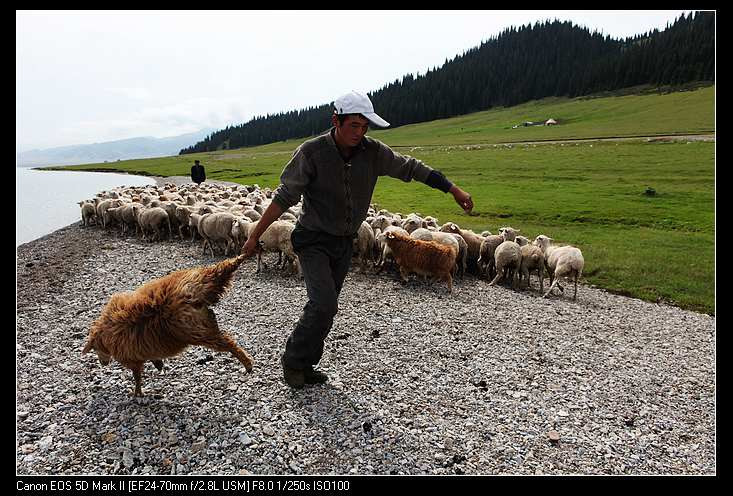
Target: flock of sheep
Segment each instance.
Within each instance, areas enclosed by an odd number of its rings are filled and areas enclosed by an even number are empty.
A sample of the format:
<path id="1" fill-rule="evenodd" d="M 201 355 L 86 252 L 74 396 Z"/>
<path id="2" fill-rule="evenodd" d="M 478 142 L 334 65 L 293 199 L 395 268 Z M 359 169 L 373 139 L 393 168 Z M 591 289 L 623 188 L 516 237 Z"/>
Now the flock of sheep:
<path id="1" fill-rule="evenodd" d="M 370 208 L 368 216 L 362 224 L 354 241 L 354 256 L 358 258 L 362 272 L 372 265 L 378 274 L 388 265 L 397 266 L 404 281 L 410 272 L 445 279 L 452 289 L 452 277 L 463 277 L 466 271 L 488 278 L 491 286 L 504 279 L 513 288 L 530 287 L 530 274 L 537 273 L 541 291 L 545 297 L 557 286 L 563 292 L 559 277 L 571 278 L 575 286 L 573 300 L 577 298 L 577 282 L 582 273 L 584 261 L 581 251 L 574 246 L 559 246 L 551 244 L 552 238 L 540 234 L 532 242 L 512 227 L 501 227 L 498 235 L 487 231 L 477 234 L 450 221 L 441 225 L 436 218 L 413 213 L 406 215 Z M 214 257 L 218 249 L 225 256 L 238 253 L 272 199 L 272 190 L 248 185 L 227 186 L 211 183 L 176 185 L 167 183 L 163 186 L 120 187 L 97 194 L 95 198 L 78 202 L 84 227 L 94 223 L 108 229 L 120 229 L 123 234 L 132 229 L 145 240 L 161 240 L 165 237 L 195 240 L 201 237 L 204 254 L 208 249 Z M 286 211 L 265 231 L 260 240 L 262 250 L 257 257 L 257 273 L 262 269 L 262 252 L 277 252 L 280 257 L 278 264 L 287 264 L 301 276 L 301 270 L 290 240 L 300 208 L 299 204 Z M 450 248 L 450 275 L 444 276 L 445 261 L 437 255 L 437 246 Z M 550 288 L 544 292 L 545 269 L 550 277 Z M 434 257 L 415 256 L 419 253 L 436 252 Z"/>

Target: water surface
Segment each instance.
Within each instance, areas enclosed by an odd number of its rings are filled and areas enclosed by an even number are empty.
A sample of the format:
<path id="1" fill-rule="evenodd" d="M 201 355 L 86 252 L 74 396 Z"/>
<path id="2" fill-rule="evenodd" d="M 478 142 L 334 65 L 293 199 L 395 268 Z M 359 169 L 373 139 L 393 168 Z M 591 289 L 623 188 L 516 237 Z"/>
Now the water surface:
<path id="1" fill-rule="evenodd" d="M 97 193 L 123 185 L 130 186 L 153 185 L 156 181 L 150 177 L 111 173 L 70 171 L 43 171 L 24 168 L 16 168 L 16 246 L 36 239 L 68 225 L 81 220 L 79 201 L 93 198 Z"/>

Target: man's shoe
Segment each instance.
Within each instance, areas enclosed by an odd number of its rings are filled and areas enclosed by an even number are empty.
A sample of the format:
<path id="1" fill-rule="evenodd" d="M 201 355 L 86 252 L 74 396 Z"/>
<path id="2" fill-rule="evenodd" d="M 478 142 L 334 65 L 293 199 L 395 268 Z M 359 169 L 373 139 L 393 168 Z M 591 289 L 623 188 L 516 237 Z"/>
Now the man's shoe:
<path id="1" fill-rule="evenodd" d="M 325 384 L 328 380 L 328 376 L 321 371 L 313 369 L 311 365 L 303 371 L 305 384 Z"/>
<path id="2" fill-rule="evenodd" d="M 281 362 L 283 369 L 283 377 L 285 382 L 291 387 L 299 389 L 304 387 L 305 383 L 305 375 L 303 370 L 293 369 L 286 366 L 282 357 L 281 358 Z"/>

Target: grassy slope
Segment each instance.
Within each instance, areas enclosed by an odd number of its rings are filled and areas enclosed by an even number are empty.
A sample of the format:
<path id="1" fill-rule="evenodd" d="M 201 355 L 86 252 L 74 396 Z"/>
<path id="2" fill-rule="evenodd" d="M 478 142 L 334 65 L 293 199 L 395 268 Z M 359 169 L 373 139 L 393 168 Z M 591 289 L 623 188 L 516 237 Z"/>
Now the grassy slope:
<path id="1" fill-rule="evenodd" d="M 393 211 L 433 214 L 442 222 L 453 220 L 463 227 L 494 232 L 502 225 L 511 225 L 530 237 L 543 233 L 581 248 L 586 258 L 585 279 L 591 284 L 652 301 L 667 300 L 686 308 L 712 313 L 714 309 L 714 142 L 673 143 L 637 141 L 470 147 L 460 145 L 578 138 L 714 132 L 714 86 L 695 91 L 582 99 L 551 98 L 506 109 L 500 108 L 450 119 L 369 132 L 372 136 L 439 169 L 474 196 L 476 216 L 465 216 L 449 197 L 418 184 L 380 178 L 373 201 Z M 79 170 L 112 169 L 157 175 L 188 175 L 194 157 L 203 161 L 209 178 L 275 187 L 282 168 L 302 138 L 255 148 L 70 167 Z M 561 125 L 510 129 L 513 124 L 544 119 L 554 117 Z M 648 185 L 657 191 L 655 198 L 642 195 Z"/>

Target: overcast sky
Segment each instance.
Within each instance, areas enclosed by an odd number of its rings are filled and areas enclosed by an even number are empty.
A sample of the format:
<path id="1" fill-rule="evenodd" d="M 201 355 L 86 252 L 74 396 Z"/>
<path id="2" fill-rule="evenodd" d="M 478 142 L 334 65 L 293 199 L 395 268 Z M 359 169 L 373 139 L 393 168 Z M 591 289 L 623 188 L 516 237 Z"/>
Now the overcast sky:
<path id="1" fill-rule="evenodd" d="M 372 92 L 407 74 L 422 74 L 512 26 L 554 19 L 567 20 L 618 39 L 655 29 L 663 29 L 685 11 L 555 11 L 94 11 L 16 11 L 16 117 L 17 151 L 115 140 L 141 136 L 164 137 L 245 122 L 256 116 L 326 104 L 350 90 Z"/>

